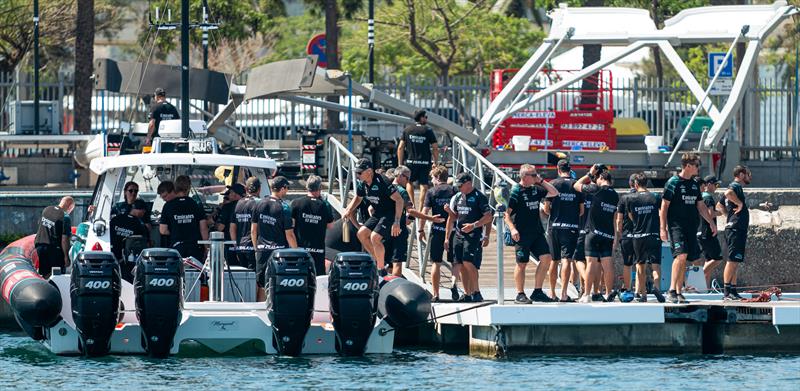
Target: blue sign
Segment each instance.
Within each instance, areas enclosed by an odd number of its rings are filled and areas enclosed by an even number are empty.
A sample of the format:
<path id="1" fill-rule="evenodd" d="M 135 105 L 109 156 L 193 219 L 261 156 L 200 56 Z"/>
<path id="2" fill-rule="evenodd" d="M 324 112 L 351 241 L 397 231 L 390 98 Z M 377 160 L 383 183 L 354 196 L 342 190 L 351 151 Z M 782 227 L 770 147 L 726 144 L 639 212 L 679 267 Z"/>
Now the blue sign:
<path id="1" fill-rule="evenodd" d="M 318 55 L 318 60 L 317 65 L 322 68 L 327 68 L 326 43 L 326 38 L 325 34 L 317 34 L 308 41 L 307 48 L 307 54 L 312 55 Z"/>
<path id="2" fill-rule="evenodd" d="M 722 68 L 720 72 L 719 77 L 727 78 L 731 78 L 733 75 L 733 55 L 729 58 L 727 62 L 723 63 L 726 53 L 722 52 L 718 52 L 714 53 L 708 53 L 708 77 L 713 78 L 716 72 L 720 67 Z"/>

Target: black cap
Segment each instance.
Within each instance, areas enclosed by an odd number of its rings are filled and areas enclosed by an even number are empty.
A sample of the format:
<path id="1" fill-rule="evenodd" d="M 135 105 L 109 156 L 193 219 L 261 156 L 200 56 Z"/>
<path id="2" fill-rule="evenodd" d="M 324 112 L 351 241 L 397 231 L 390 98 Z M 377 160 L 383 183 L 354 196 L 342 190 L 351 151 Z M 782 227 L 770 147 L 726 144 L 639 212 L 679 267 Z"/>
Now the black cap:
<path id="1" fill-rule="evenodd" d="M 468 182 L 472 182 L 473 179 L 471 175 L 467 173 L 460 173 L 456 178 L 455 182 L 458 187 Z"/>
<path id="2" fill-rule="evenodd" d="M 422 109 L 419 109 L 414 112 L 414 120 L 417 122 L 419 122 L 423 117 L 427 117 L 427 113 L 426 110 Z"/>
<path id="3" fill-rule="evenodd" d="M 133 204 L 132 207 L 132 209 L 142 210 L 146 210 L 147 208 L 147 206 L 144 200 L 140 199 L 136 199 Z"/>
<path id="4" fill-rule="evenodd" d="M 166 94 L 165 90 L 164 89 L 159 87 L 160 88 L 156 88 L 155 91 L 154 95 L 157 96 L 165 96 Z"/>
<path id="5" fill-rule="evenodd" d="M 356 174 L 360 175 L 362 173 L 368 169 L 372 169 L 372 163 L 369 159 L 365 158 L 361 158 L 356 164 L 356 169 L 355 167 Z"/>
<path id="6" fill-rule="evenodd" d="M 558 161 L 557 166 L 559 171 L 563 172 L 567 172 L 571 171 L 571 167 L 568 160 L 564 159 L 562 159 Z"/>
<path id="7" fill-rule="evenodd" d="M 251 177 L 246 180 L 246 188 L 249 193 L 254 193 L 258 191 L 260 189 L 261 185 L 260 180 L 256 177 Z"/>
<path id="8" fill-rule="evenodd" d="M 290 186 L 290 182 L 285 177 L 281 176 L 278 176 L 272 179 L 271 188 L 274 190 L 279 190 L 285 187 L 289 187 Z"/>
<path id="9" fill-rule="evenodd" d="M 709 175 L 705 177 L 704 177 L 702 181 L 703 183 L 708 184 L 713 184 L 718 185 L 722 182 L 715 176 L 713 175 Z"/>
<path id="10" fill-rule="evenodd" d="M 234 183 L 234 184 L 230 186 L 226 186 L 227 190 L 223 193 L 225 195 L 230 194 L 228 193 L 233 192 L 241 196 L 245 196 L 245 188 L 242 184 L 238 183 Z"/>

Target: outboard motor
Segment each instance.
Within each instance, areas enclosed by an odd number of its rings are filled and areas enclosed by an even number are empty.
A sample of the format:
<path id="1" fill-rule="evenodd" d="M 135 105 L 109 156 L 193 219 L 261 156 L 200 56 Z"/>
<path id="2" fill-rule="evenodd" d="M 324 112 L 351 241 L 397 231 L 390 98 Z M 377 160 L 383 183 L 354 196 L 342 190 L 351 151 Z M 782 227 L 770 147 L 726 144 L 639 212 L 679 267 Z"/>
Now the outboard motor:
<path id="1" fill-rule="evenodd" d="M 387 282 L 381 287 L 378 302 L 378 312 L 383 316 L 392 327 L 399 328 L 414 326 L 425 322 L 428 318 L 431 312 L 431 295 L 422 287 L 410 281 L 400 278 L 394 278 Z"/>
<path id="2" fill-rule="evenodd" d="M 100 356 L 109 353 L 111 336 L 118 320 L 121 286 L 120 268 L 113 253 L 107 252 L 80 252 L 72 264 L 70 282 L 70 293 L 72 314 L 79 336 L 81 351 L 88 356 Z"/>
<path id="3" fill-rule="evenodd" d="M 273 252 L 267 264 L 266 273 L 266 287 L 267 313 L 273 329 L 273 344 L 280 354 L 295 356 L 300 355 L 305 337 L 310 326 L 314 308 L 314 298 L 316 290 L 316 280 L 313 261 L 307 251 L 300 249 L 280 249 Z"/>
<path id="4" fill-rule="evenodd" d="M 144 346 L 149 355 L 155 357 L 164 357 L 168 356 L 173 344 L 174 337 L 181 318 L 183 303 L 183 264 L 179 251 L 172 249 L 158 248 L 144 249 L 138 258 L 134 274 L 134 287 L 136 299 L 136 313 L 142 329 Z"/>
<path id="5" fill-rule="evenodd" d="M 336 349 L 343 356 L 355 356 L 364 354 L 368 340 L 373 330 L 376 320 L 376 302 L 378 295 L 378 283 L 377 266 L 369 254 L 361 252 L 344 252 L 337 255 L 331 267 L 329 275 L 329 293 L 330 309 L 337 338 Z"/>

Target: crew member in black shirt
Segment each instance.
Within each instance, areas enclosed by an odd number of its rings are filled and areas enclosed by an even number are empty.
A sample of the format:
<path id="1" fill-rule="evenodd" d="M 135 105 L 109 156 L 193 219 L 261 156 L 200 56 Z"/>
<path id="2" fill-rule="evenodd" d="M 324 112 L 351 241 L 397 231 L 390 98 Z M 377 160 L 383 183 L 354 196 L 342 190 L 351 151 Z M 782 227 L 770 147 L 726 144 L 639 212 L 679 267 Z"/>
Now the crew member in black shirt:
<path id="1" fill-rule="evenodd" d="M 357 224 L 354 214 L 363 200 L 373 208 L 373 213 L 359 229 L 357 236 L 366 251 L 376 260 L 379 271 L 384 268 L 385 248 L 383 242 L 384 237 L 395 237 L 401 234 L 401 218 L 404 207 L 402 196 L 396 192 L 396 187 L 391 185 L 383 176 L 375 173 L 370 160 L 363 158 L 357 162 L 355 170 L 358 179 L 356 187 L 356 195 L 348 206 L 344 214 L 346 218 L 352 219 L 353 223 Z"/>
<path id="2" fill-rule="evenodd" d="M 307 250 L 314 260 L 315 268 L 317 276 L 326 274 L 325 255 L 325 232 L 333 226 L 333 215 L 331 206 L 327 201 L 321 198 L 321 190 L 322 178 L 311 174 L 306 181 L 307 195 L 294 200 L 291 204 L 291 213 L 294 223 L 294 228 L 298 246 Z"/>
<path id="3" fill-rule="evenodd" d="M 208 239 L 208 227 L 204 210 L 188 195 L 191 185 L 191 180 L 186 174 L 177 177 L 174 183 L 176 197 L 164 205 L 161 215 L 159 230 L 162 235 L 168 235 L 172 247 L 178 250 L 182 257 L 194 257 L 202 262 L 205 258 L 204 253 L 204 247 L 197 242 Z"/>
<path id="4" fill-rule="evenodd" d="M 461 264 L 453 262 L 452 242 L 453 243 L 452 233 L 449 241 L 450 245 L 447 249 L 444 245 L 445 240 L 446 223 L 431 223 L 430 234 L 428 241 L 429 250 L 429 258 L 432 262 L 431 279 L 434 301 L 439 300 L 439 287 L 441 280 L 441 266 L 446 251 L 448 261 L 452 266 L 453 285 L 451 287 L 452 298 L 455 302 L 459 298 L 457 282 L 461 272 Z M 457 191 L 453 186 L 448 184 L 448 172 L 446 166 L 440 165 L 432 168 L 431 175 L 434 186 L 426 194 L 424 204 L 423 213 L 447 218 L 448 214 L 445 208 Z M 420 227 L 419 235 L 423 236 L 424 230 Z"/>
<path id="5" fill-rule="evenodd" d="M 631 268 L 636 264 L 632 233 L 632 222 L 629 218 L 625 218 L 625 212 L 621 209 L 625 202 L 625 199 L 628 195 L 636 193 L 634 178 L 637 174 L 636 172 L 629 177 L 629 184 L 630 188 L 628 194 L 623 194 L 620 198 L 619 206 L 616 217 L 617 229 L 617 239 L 619 244 L 619 248 L 623 262 L 623 285 L 620 291 L 620 300 L 622 300 L 624 293 L 631 289 Z"/>
<path id="6" fill-rule="evenodd" d="M 614 284 L 613 252 L 615 237 L 614 218 L 619 201 L 619 196 L 612 187 L 612 178 L 610 173 L 604 165 L 593 165 L 588 174 L 578 180 L 574 186 L 576 191 L 586 194 L 591 194 L 593 199 L 587 218 L 585 245 L 585 251 L 587 266 L 586 275 L 587 287 L 579 302 L 586 303 L 593 301 L 590 294 L 595 283 L 595 276 L 603 271 L 603 278 L 606 291 L 605 301 L 612 301 L 617 294 L 613 288 Z M 596 178 L 596 184 L 591 182 L 592 177 Z"/>
<path id="7" fill-rule="evenodd" d="M 256 177 L 249 177 L 246 182 L 246 189 L 247 195 L 238 201 L 234 210 L 233 217 L 230 222 L 230 228 L 231 238 L 237 242 L 235 251 L 238 261 L 238 265 L 252 270 L 256 270 L 256 260 L 254 247 L 251 234 L 251 229 L 253 212 L 258 201 L 261 190 L 261 185 L 260 180 Z"/>
<path id="8" fill-rule="evenodd" d="M 725 228 L 725 237 L 728 248 L 728 258 L 724 271 L 724 300 L 741 300 L 742 298 L 738 293 L 736 287 L 737 281 L 738 267 L 744 260 L 745 251 L 749 220 L 749 211 L 744 194 L 743 187 L 750 184 L 752 180 L 752 172 L 745 166 L 738 165 L 734 168 L 733 173 L 734 179 L 724 194 L 724 203 L 727 214 L 727 222 Z M 766 209 L 770 208 L 770 203 L 763 203 L 758 208 Z"/>
<path id="9" fill-rule="evenodd" d="M 155 93 L 155 98 L 156 102 L 150 114 L 150 121 L 148 127 L 148 135 L 145 141 L 145 145 L 150 145 L 153 139 L 154 138 L 159 136 L 159 125 L 162 120 L 171 120 L 180 118 L 178 111 L 173 105 L 166 100 L 166 94 L 164 89 L 160 88 L 156 88 Z"/>
<path id="10" fill-rule="evenodd" d="M 698 174 L 701 163 L 699 156 L 694 153 L 684 153 L 681 160 L 682 169 L 679 173 L 668 180 L 663 193 L 660 214 L 660 236 L 662 241 L 670 241 L 674 260 L 671 273 L 670 289 L 667 299 L 673 303 L 684 303 L 688 302 L 682 294 L 686 270 L 687 260 L 694 261 L 700 258 L 700 251 L 696 234 L 699 224 L 700 216 L 710 224 L 712 236 L 716 236 L 716 226 L 712 224 L 713 218 L 702 199 L 699 184 L 693 179 Z"/>
<path id="11" fill-rule="evenodd" d="M 258 288 L 257 301 L 265 301 L 265 273 L 268 261 L 274 250 L 286 248 L 297 248 L 298 244 L 294 232 L 294 227 L 289 206 L 284 200 L 289 188 L 289 182 L 283 175 L 273 178 L 271 186 L 272 193 L 270 197 L 259 201 L 254 208 L 251 221 L 251 240 L 255 244 L 256 258 L 256 280 Z"/>
<path id="12" fill-rule="evenodd" d="M 552 186 L 558 191 L 558 196 L 546 198 L 543 211 L 549 215 L 548 224 L 548 236 L 550 240 L 550 249 L 551 255 L 556 262 L 552 263 L 549 269 L 549 279 L 551 287 L 555 287 L 558 275 L 558 259 L 561 264 L 561 276 L 562 286 L 560 298 L 553 297 L 563 302 L 571 301 L 567 293 L 574 263 L 573 256 L 575 251 L 579 234 L 581 216 L 584 211 L 583 194 L 575 192 L 574 185 L 575 181 L 571 176 L 571 167 L 568 161 L 562 159 L 557 163 L 558 177 L 551 182 Z"/>
<path id="13" fill-rule="evenodd" d="M 109 222 L 109 227 L 111 251 L 115 256 L 121 267 L 122 278 L 130 282 L 134 281 L 133 280 L 132 270 L 135 264 L 135 260 L 125 259 L 123 252 L 126 239 L 133 236 L 140 236 L 146 240 L 149 240 L 149 231 L 144 224 L 134 213 L 143 212 L 144 202 L 138 202 L 133 205 L 132 213 L 118 214 L 111 218 Z M 132 254 L 135 256 L 139 254 Z"/>
<path id="14" fill-rule="evenodd" d="M 39 274 L 44 278 L 48 278 L 51 274 L 53 267 L 60 267 L 63 273 L 69 264 L 69 246 L 71 234 L 71 220 L 69 216 L 75 205 L 73 198 L 69 196 L 65 196 L 60 201 L 58 206 L 50 206 L 45 208 L 42 213 L 34 241 L 35 249 L 37 253 L 39 262 L 38 269 Z"/>
<path id="15" fill-rule="evenodd" d="M 540 205 L 546 197 L 555 197 L 559 195 L 558 191 L 550 184 L 541 178 L 533 165 L 523 164 L 520 168 L 520 182 L 514 185 L 511 190 L 504 218 L 515 244 L 516 266 L 514 274 L 515 284 L 518 293 L 514 303 L 529 304 L 533 301 L 540 302 L 553 302 L 551 298 L 543 292 L 542 287 L 552 261 L 550 250 L 540 218 Z M 525 270 L 531 256 L 536 257 L 539 261 L 534 280 L 534 289 L 529 299 L 524 292 Z M 551 286 L 551 296 L 556 287 Z"/>
<path id="16" fill-rule="evenodd" d="M 130 214 L 135 217 L 141 219 L 149 231 L 151 227 L 151 218 L 149 210 L 146 203 L 140 198 L 138 198 L 139 186 L 136 182 L 130 181 L 123 186 L 124 201 L 116 203 L 112 209 L 111 216 Z M 141 208 L 134 208 L 134 204 L 138 202 L 140 207 Z"/>
<path id="17" fill-rule="evenodd" d="M 646 266 L 650 264 L 653 278 L 653 292 L 659 302 L 663 303 L 665 299 L 658 287 L 661 271 L 660 267 L 661 261 L 661 241 L 659 237 L 659 219 L 658 215 L 661 201 L 657 195 L 650 192 L 646 187 L 647 177 L 642 173 L 635 173 L 630 177 L 636 192 L 623 196 L 620 202 L 617 217 L 617 226 L 619 231 L 623 223 L 622 219 L 630 222 L 629 232 L 634 253 L 633 257 L 636 264 L 636 300 L 640 302 L 647 302 L 646 279 Z"/>
<path id="18" fill-rule="evenodd" d="M 445 237 L 445 247 L 449 247 L 449 236 L 455 230 L 453 241 L 454 262 L 462 264 L 462 279 L 465 291 L 464 302 L 482 302 L 483 298 L 478 288 L 478 272 L 482 259 L 482 239 L 484 227 L 492 222 L 492 214 L 486 196 L 472 186 L 472 177 L 467 173 L 460 173 L 456 179 L 456 185 L 460 191 L 450 200 Z"/>
<path id="19" fill-rule="evenodd" d="M 239 183 L 235 183 L 230 186 L 228 186 L 223 194 L 223 204 L 217 209 L 213 219 L 215 223 L 215 229 L 223 233 L 225 242 L 232 240 L 230 226 L 234 218 L 234 212 L 239 200 L 246 195 L 245 187 Z M 231 246 L 226 245 L 225 252 L 225 258 L 228 263 L 232 265 L 238 264 L 238 260 L 235 251 L 235 245 Z"/>
<path id="20" fill-rule="evenodd" d="M 700 249 L 705 259 L 703 270 L 707 288 L 711 287 L 711 279 L 712 273 L 722 261 L 722 249 L 717 236 L 712 235 L 710 224 L 701 218 L 697 234 Z M 714 175 L 707 175 L 700 183 L 703 201 L 706 206 L 713 217 L 713 224 L 716 225 L 718 215 L 722 216 L 725 212 L 724 206 L 715 199 L 714 194 L 719 186 L 720 182 Z"/>
<path id="21" fill-rule="evenodd" d="M 398 165 L 406 165 L 411 171 L 411 175 L 408 183 L 406 187 L 412 202 L 416 202 L 414 187 L 415 184 L 419 184 L 421 193 L 418 205 L 423 203 L 430 184 L 429 178 L 433 163 L 438 162 L 439 158 L 439 149 L 437 140 L 433 131 L 427 124 L 427 114 L 425 110 L 417 110 L 414 114 L 415 124 L 409 126 L 404 129 L 400 142 L 397 149 L 398 161 Z"/>

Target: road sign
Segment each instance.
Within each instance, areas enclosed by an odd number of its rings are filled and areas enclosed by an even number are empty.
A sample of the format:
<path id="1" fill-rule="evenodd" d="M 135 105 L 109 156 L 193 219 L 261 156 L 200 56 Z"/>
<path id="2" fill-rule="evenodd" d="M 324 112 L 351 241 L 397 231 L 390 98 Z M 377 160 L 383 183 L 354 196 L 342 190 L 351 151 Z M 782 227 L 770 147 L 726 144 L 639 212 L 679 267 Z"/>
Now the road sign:
<path id="1" fill-rule="evenodd" d="M 326 45 L 326 35 L 324 33 L 313 36 L 310 40 L 307 45 L 307 54 L 312 55 L 318 55 L 318 60 L 317 65 L 323 68 L 327 68 Z"/>
<path id="2" fill-rule="evenodd" d="M 733 75 L 733 55 L 723 65 L 723 61 L 725 58 L 726 53 L 720 52 L 714 53 L 708 53 L 708 77 L 713 78 L 717 70 L 722 67 L 719 78 L 731 78 Z"/>

